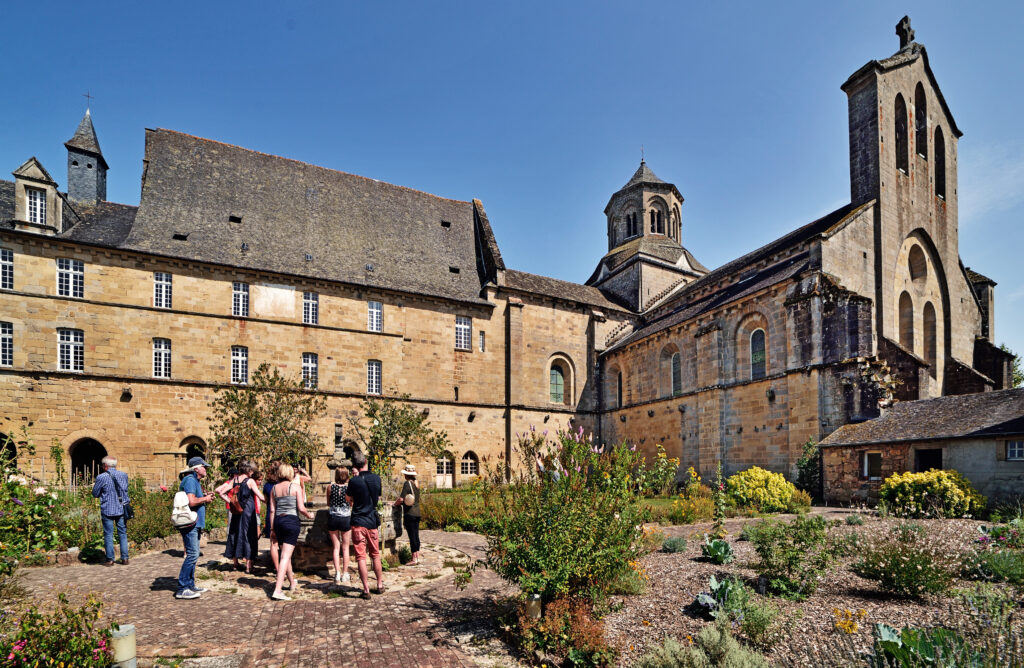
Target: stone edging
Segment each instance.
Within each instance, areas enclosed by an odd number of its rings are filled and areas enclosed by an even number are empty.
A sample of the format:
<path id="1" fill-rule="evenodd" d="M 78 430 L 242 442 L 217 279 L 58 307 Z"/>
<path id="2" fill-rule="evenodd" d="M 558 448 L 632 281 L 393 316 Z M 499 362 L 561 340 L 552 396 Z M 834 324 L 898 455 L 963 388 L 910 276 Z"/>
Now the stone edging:
<path id="1" fill-rule="evenodd" d="M 155 537 L 138 544 L 130 544 L 132 558 L 156 551 L 163 551 L 182 547 L 181 538 L 175 535 L 164 537 Z M 65 551 L 46 552 L 37 557 L 43 561 L 29 567 L 59 567 L 75 565 L 81 563 L 79 558 L 80 548 L 72 547 Z M 204 541 L 211 539 L 217 541 L 226 539 L 227 531 L 226 527 L 219 527 L 204 533 Z"/>

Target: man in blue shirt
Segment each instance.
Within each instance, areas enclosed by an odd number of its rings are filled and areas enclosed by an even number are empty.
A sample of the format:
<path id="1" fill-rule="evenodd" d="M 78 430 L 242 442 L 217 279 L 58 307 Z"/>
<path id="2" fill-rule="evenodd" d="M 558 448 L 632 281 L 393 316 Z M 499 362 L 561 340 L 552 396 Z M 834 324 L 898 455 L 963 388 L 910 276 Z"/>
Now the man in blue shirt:
<path id="1" fill-rule="evenodd" d="M 213 500 L 213 494 L 204 494 L 200 481 L 206 477 L 206 469 L 208 465 L 202 457 L 193 457 L 188 462 L 189 470 L 180 482 L 180 490 L 187 493 L 190 507 L 197 512 L 197 520 L 193 527 L 181 530 L 184 546 L 185 558 L 178 579 L 178 590 L 174 597 L 181 599 L 196 599 L 207 589 L 197 587 L 195 583 L 195 569 L 199 554 L 199 534 L 205 526 L 206 504 Z"/>
<path id="2" fill-rule="evenodd" d="M 116 526 L 118 534 L 121 563 L 128 566 L 129 557 L 124 508 L 130 501 L 128 494 L 128 476 L 123 472 L 116 470 L 117 459 L 108 455 L 102 459 L 104 471 L 96 477 L 92 492 L 93 496 L 100 499 L 101 520 L 103 525 L 105 553 L 106 557 L 105 566 L 114 566 L 114 553 L 113 534 Z"/>

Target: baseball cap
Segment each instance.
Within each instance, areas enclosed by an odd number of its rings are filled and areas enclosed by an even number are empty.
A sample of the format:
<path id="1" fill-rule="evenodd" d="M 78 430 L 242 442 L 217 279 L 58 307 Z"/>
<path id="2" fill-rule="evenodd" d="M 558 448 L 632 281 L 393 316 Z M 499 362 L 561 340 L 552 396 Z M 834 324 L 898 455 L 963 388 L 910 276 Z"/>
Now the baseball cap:
<path id="1" fill-rule="evenodd" d="M 196 456 L 189 459 L 187 464 L 190 469 L 193 469 L 198 466 L 209 467 L 210 465 L 201 457 Z"/>

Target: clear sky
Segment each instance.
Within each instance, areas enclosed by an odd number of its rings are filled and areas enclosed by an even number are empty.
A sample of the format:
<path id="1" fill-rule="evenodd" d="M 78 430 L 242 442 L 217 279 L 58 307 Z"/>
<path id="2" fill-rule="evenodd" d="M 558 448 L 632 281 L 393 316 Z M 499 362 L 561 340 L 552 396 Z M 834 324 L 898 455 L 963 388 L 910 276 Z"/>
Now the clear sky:
<path id="1" fill-rule="evenodd" d="M 890 56 L 899 47 L 893 26 L 907 12 L 963 135 L 959 145 L 960 251 L 965 264 L 997 280 L 996 339 L 1024 354 L 1024 276 L 1019 265 L 1024 239 L 1024 62 L 1018 45 L 1024 22 L 1024 2 L 867 2 L 477 2 L 35 2 L 4 5 L 1 78 L 7 101 L 0 115 L 0 167 L 7 173 L 35 154 L 64 188 L 67 161 L 62 143 L 71 136 L 85 108 L 84 92 L 91 91 L 94 122 L 110 169 L 108 199 L 138 203 L 144 128 L 169 128 L 459 199 L 483 199 L 507 266 L 582 283 L 607 249 L 603 207 L 636 169 L 644 145 L 649 166 L 684 194 L 682 241 L 707 267 L 717 267 L 849 201 L 847 110 L 840 84 L 865 62 Z"/>

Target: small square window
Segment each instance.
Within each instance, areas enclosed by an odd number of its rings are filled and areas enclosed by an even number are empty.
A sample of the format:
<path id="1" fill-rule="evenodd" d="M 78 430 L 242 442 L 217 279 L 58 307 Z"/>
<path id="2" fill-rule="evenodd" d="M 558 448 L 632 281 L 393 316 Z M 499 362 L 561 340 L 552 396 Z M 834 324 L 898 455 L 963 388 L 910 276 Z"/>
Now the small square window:
<path id="1" fill-rule="evenodd" d="M 882 456 L 881 452 L 863 452 L 861 456 L 861 477 L 870 480 L 880 480 L 882 475 Z"/>
<path id="2" fill-rule="evenodd" d="M 1024 440 L 1017 440 L 1013 441 L 1007 441 L 1006 446 L 1007 450 L 1006 455 L 1006 460 L 1024 460 Z"/>

